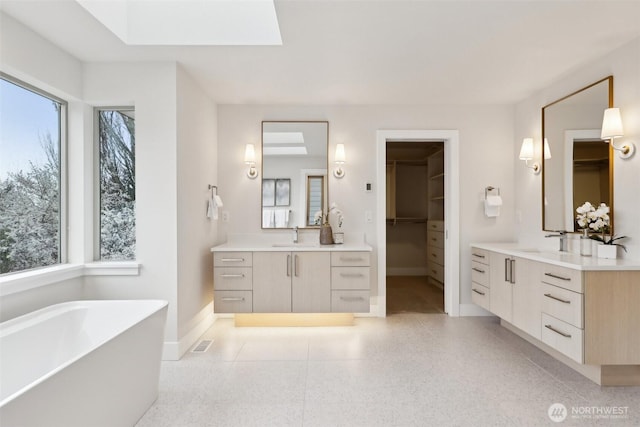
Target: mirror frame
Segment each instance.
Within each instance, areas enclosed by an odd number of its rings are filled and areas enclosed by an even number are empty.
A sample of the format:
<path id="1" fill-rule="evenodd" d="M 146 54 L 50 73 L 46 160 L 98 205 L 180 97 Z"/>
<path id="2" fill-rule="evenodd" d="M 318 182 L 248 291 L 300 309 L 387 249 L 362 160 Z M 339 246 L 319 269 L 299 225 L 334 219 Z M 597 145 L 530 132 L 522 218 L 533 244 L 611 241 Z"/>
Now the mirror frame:
<path id="1" fill-rule="evenodd" d="M 612 108 L 614 104 L 613 99 L 613 76 L 610 75 L 571 93 L 542 107 L 542 142 L 545 138 L 545 109 L 566 100 L 603 82 L 608 82 L 608 108 Z M 610 144 L 606 143 L 609 147 L 609 198 L 608 205 L 610 209 L 610 234 L 613 235 L 614 231 L 614 151 Z M 546 228 L 545 221 L 546 218 L 545 213 L 545 176 L 546 164 L 544 149 L 544 144 L 542 144 L 542 196 L 541 200 L 542 212 L 542 231 L 559 231 Z M 571 231 L 563 230 L 569 233 L 579 233 L 579 231 Z M 597 127 L 601 127 L 600 123 Z"/>
<path id="2" fill-rule="evenodd" d="M 319 123 L 326 124 L 326 170 L 327 172 L 325 176 L 326 192 L 324 196 L 323 207 L 324 210 L 328 210 L 329 206 L 329 153 L 329 121 L 325 120 L 263 120 L 261 123 L 261 139 L 260 137 L 261 159 L 260 167 L 261 169 L 261 177 L 260 181 L 264 180 L 264 130 L 265 124 L 274 123 L 292 123 L 296 124 Z M 263 227 L 262 217 L 263 207 L 263 195 L 261 189 L 260 206 L 260 226 L 262 230 L 290 230 L 294 227 L 268 228 Z M 298 229 L 317 229 L 321 227 L 321 225 L 314 225 L 310 226 L 306 225 L 303 227 L 298 226 Z M 303 218 L 306 214 L 306 209 L 302 214 Z M 303 183 L 305 189 L 307 184 Z M 305 197 L 305 207 L 306 205 L 306 195 Z M 305 217 L 305 225 L 307 222 Z"/>

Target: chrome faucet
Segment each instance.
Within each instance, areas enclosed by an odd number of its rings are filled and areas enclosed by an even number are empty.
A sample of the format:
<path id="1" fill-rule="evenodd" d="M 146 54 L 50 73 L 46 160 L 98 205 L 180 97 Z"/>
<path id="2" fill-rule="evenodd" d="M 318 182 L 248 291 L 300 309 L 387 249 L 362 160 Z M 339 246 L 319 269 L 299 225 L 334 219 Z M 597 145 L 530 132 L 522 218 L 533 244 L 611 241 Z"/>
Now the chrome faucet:
<path id="1" fill-rule="evenodd" d="M 298 226 L 295 226 L 293 229 L 293 243 L 298 243 Z"/>
<path id="2" fill-rule="evenodd" d="M 563 252 L 567 252 L 568 250 L 568 239 L 567 232 L 558 230 L 559 231 L 554 231 L 559 234 L 549 234 L 544 237 L 559 237 L 559 251 Z"/>

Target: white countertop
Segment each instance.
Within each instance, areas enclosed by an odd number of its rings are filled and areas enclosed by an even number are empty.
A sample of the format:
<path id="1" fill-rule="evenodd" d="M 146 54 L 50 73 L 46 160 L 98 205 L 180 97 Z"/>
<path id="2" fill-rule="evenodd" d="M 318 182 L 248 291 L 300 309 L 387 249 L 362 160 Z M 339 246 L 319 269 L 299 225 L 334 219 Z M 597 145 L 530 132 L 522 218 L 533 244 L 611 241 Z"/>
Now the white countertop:
<path id="1" fill-rule="evenodd" d="M 299 239 L 299 243 L 292 243 L 292 232 L 283 233 L 245 234 L 237 234 L 229 235 L 227 242 L 211 248 L 211 252 L 219 252 L 223 251 L 234 252 L 283 251 L 283 252 L 294 251 L 364 251 L 368 252 L 372 251 L 372 247 L 364 241 L 364 235 L 359 233 L 345 233 L 345 243 L 341 244 L 323 245 L 319 244 L 318 232 L 300 230 Z"/>
<path id="2" fill-rule="evenodd" d="M 542 250 L 527 247 L 517 243 L 472 243 L 471 247 L 482 249 L 536 261 L 543 262 L 559 266 L 577 270 L 590 271 L 640 270 L 640 260 L 618 259 L 604 259 L 593 256 L 589 257 L 581 256 L 576 253 Z"/>

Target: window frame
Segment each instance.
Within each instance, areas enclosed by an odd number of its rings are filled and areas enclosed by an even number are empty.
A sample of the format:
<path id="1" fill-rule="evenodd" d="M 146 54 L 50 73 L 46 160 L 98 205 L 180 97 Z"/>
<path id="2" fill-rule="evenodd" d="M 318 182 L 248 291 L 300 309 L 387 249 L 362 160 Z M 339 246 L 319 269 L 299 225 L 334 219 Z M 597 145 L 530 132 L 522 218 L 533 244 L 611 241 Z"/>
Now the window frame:
<path id="1" fill-rule="evenodd" d="M 50 100 L 56 102 L 60 105 L 59 115 L 58 150 L 58 159 L 60 167 L 59 174 L 59 240 L 58 245 L 59 255 L 59 259 L 57 264 L 36 267 L 29 269 L 0 274 L 0 276 L 4 276 L 58 266 L 68 264 L 68 173 L 67 160 L 68 138 L 68 102 L 61 98 L 45 90 L 24 81 L 2 71 L 0 71 L 0 78 L 1 78 L 23 89 L 34 93 Z"/>
<path id="2" fill-rule="evenodd" d="M 102 259 L 101 254 L 101 192 L 100 159 L 99 122 L 99 113 L 102 111 L 136 111 L 135 105 L 124 105 L 114 106 L 106 105 L 93 108 L 93 147 L 94 151 L 93 160 L 94 170 L 93 179 L 94 183 L 93 214 L 94 219 L 93 236 L 93 259 L 95 263 L 108 263 L 119 264 L 135 262 L 137 258 L 137 247 L 135 257 L 131 260 L 114 260 Z M 137 220 L 136 222 L 136 237 L 137 235 Z"/>

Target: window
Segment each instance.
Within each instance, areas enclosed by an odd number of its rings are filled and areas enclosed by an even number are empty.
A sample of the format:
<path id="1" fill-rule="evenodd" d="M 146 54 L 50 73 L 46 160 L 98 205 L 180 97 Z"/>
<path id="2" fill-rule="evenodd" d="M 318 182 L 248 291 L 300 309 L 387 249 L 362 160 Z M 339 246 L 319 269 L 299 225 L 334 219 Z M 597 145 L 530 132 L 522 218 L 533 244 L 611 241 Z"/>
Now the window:
<path id="1" fill-rule="evenodd" d="M 66 112 L 65 102 L 4 74 L 0 73 L 0 274 L 22 271 L 61 263 L 63 259 L 63 220 L 62 209 L 62 150 L 64 116 Z"/>
<path id="2" fill-rule="evenodd" d="M 99 259 L 104 260 L 135 260 L 135 248 L 136 244 L 135 229 L 135 111 L 131 108 L 120 108 L 116 109 L 97 109 L 99 168 Z"/>

